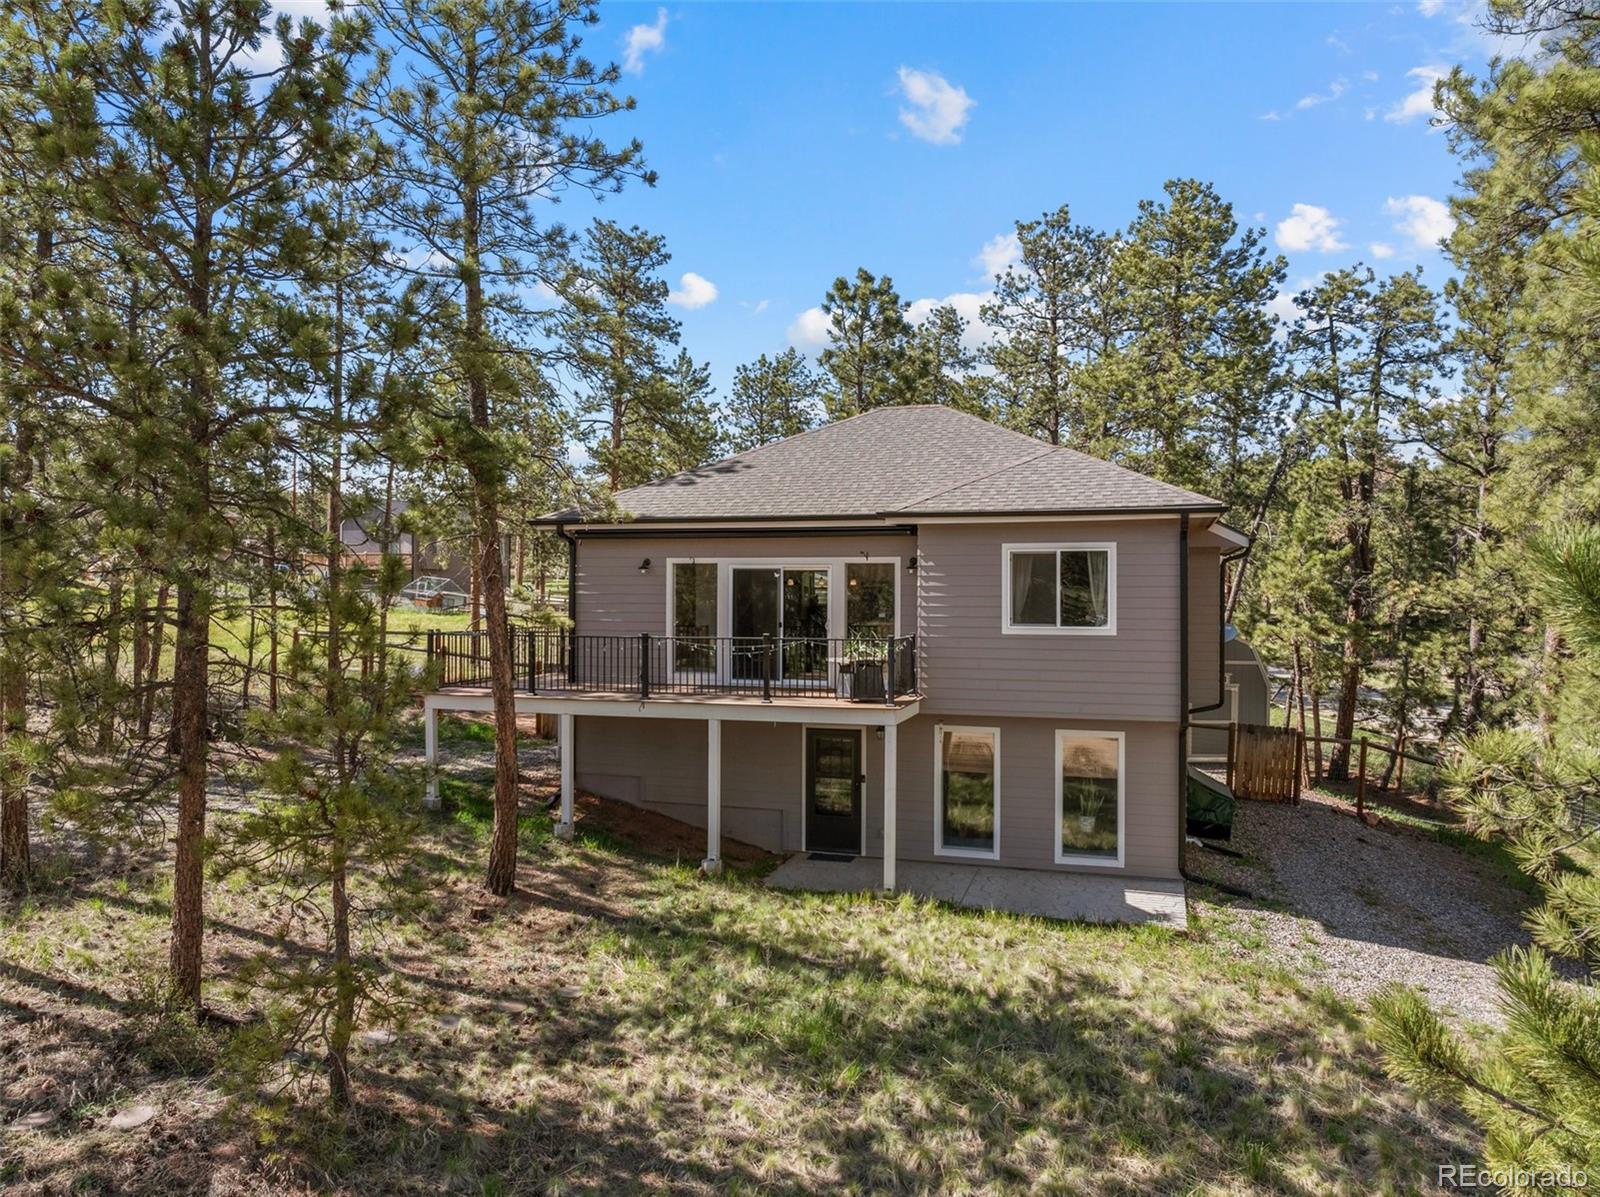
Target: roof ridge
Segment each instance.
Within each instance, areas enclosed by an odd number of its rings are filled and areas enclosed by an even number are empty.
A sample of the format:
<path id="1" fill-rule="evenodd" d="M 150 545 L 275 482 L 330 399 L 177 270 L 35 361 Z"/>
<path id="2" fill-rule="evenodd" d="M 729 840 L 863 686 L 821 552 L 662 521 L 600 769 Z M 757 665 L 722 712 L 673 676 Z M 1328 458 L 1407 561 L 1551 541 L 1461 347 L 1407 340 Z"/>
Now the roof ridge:
<path id="1" fill-rule="evenodd" d="M 1048 445 L 1042 445 L 1039 451 L 1029 456 L 974 476 L 957 483 L 939 488 L 908 500 L 897 507 L 888 509 L 897 512 L 933 499 L 939 496 L 980 482 L 1032 462 L 1052 452 L 1055 447 Z"/>
<path id="2" fill-rule="evenodd" d="M 1135 475 L 1148 482 L 1191 497 L 1203 499 L 1209 502 L 1216 502 L 1211 497 L 1175 484 L 1133 468 L 1066 445 L 1053 446 L 1056 451 L 1064 451 L 1083 459 L 1107 466 Z"/>
<path id="3" fill-rule="evenodd" d="M 893 407 L 937 407 L 943 405 L 882 405 L 837 420 L 827 421 L 786 437 L 764 443 L 688 469 L 680 470 L 668 475 L 614 493 L 613 499 L 636 490 L 642 490 L 660 486 L 676 478 L 693 475 L 742 458 L 747 458 L 777 447 L 789 444 L 876 413 L 889 410 Z"/>

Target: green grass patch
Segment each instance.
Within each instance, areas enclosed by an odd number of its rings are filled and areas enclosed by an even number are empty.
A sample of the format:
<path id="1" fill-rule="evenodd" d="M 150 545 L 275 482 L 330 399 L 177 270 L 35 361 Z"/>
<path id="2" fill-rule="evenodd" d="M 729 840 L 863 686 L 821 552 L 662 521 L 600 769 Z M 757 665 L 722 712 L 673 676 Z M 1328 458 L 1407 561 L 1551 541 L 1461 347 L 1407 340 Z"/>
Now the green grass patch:
<path id="1" fill-rule="evenodd" d="M 60 899 L 13 908 L 0 939 L 0 1000 L 63 1014 L 22 1024 L 16 1059 L 35 1060 L 81 1101 L 158 1104 L 165 1147 L 154 1153 L 145 1137 L 94 1129 L 7 1142 L 15 1174 L 67 1182 L 91 1161 L 125 1193 L 204 1193 L 219 1175 L 212 1145 L 233 1142 L 244 1175 L 271 1175 L 275 1187 L 365 1195 L 432 1192 L 517 1193 L 1233 1193 L 1430 1192 L 1433 1163 L 1478 1158 L 1471 1128 L 1387 1079 L 1356 1012 L 1327 992 L 1245 957 L 1206 924 L 1187 937 L 1159 929 L 1082 926 L 950 907 L 906 896 L 793 894 L 766 890 L 749 871 L 703 879 L 693 868 L 642 856 L 618 836 L 583 832 L 573 845 L 552 842 L 544 815 L 525 818 L 517 897 L 500 904 L 478 887 L 493 810 L 488 785 L 442 778 L 442 811 L 424 822 L 416 857 L 430 872 L 429 903 L 414 919 L 364 941 L 414 1007 L 390 1044 L 357 1043 L 358 1110 L 343 1124 L 316 1115 L 316 1083 L 300 1092 L 299 1129 L 228 1108 L 192 1037 L 153 1032 L 107 996 L 129 993 L 165 959 L 162 929 L 138 933 L 158 874 L 85 883 Z M 284 953 L 319 944 L 314 925 L 285 938 L 280 894 L 211 886 L 208 937 L 215 963 L 279 944 Z M 115 1055 L 138 1032 L 151 1047 L 134 1057 Z"/>

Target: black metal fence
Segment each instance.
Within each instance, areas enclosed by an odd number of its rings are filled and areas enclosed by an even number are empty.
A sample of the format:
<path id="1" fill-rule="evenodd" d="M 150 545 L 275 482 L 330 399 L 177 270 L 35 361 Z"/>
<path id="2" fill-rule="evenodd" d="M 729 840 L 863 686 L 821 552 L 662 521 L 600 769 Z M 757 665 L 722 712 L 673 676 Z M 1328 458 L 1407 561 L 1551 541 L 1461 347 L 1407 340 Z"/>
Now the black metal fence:
<path id="1" fill-rule="evenodd" d="M 874 641 L 777 637 L 671 637 L 644 633 L 633 636 L 579 635 L 557 630 L 513 628 L 510 633 L 512 668 L 518 689 L 531 693 L 624 693 L 645 698 L 673 695 L 736 695 L 768 700 L 778 697 L 832 698 L 887 703 L 918 692 L 915 636 Z M 490 680 L 489 641 L 487 632 L 429 631 L 426 652 L 442 686 L 488 685 Z"/>

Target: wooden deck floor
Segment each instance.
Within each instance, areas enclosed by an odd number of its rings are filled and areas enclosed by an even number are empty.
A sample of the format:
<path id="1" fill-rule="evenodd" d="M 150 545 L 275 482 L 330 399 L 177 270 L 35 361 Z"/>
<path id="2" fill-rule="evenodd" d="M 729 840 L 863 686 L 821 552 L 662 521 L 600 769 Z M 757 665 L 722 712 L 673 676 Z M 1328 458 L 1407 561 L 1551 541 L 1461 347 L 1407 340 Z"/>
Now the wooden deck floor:
<path id="1" fill-rule="evenodd" d="M 738 708 L 785 707 L 818 710 L 847 710 L 861 712 L 876 710 L 900 710 L 920 702 L 921 695 L 898 696 L 893 703 L 875 702 L 855 702 L 831 696 L 816 696 L 783 692 L 782 688 L 774 688 L 770 704 L 757 695 L 709 693 L 659 693 L 642 700 L 635 689 L 607 691 L 549 689 L 535 693 L 519 688 L 515 693 L 519 702 L 530 702 L 543 698 L 563 701 L 605 703 L 646 703 L 657 706 L 683 705 L 688 706 L 728 706 Z M 430 694 L 448 698 L 485 699 L 491 694 L 487 685 L 443 686 Z"/>

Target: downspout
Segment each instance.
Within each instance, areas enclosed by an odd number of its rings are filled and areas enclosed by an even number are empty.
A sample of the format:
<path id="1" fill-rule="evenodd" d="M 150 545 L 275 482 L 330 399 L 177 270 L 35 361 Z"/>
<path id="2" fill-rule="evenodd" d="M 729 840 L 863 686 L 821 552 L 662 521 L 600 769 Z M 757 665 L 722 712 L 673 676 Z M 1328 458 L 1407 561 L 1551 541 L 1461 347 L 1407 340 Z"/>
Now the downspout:
<path id="1" fill-rule="evenodd" d="M 1187 750 L 1190 721 L 1188 667 L 1189 645 L 1189 539 L 1190 515 L 1186 512 L 1180 515 L 1178 556 L 1179 642 L 1178 666 L 1179 678 L 1179 723 L 1177 735 L 1177 861 L 1180 878 L 1190 880 L 1185 864 L 1185 851 L 1187 839 Z"/>
<path id="2" fill-rule="evenodd" d="M 1219 632 L 1218 703 L 1190 708 L 1188 670 L 1189 642 L 1189 538 L 1190 516 L 1186 513 L 1180 516 L 1178 573 L 1180 614 L 1179 623 L 1179 717 L 1177 763 L 1178 795 L 1178 872 L 1183 880 L 1204 880 L 1191 877 L 1186 868 L 1184 859 L 1187 836 L 1188 741 L 1192 714 L 1217 709 L 1226 700 L 1223 689 L 1225 644 L 1225 630 L 1219 606 Z M 1220 566 L 1242 553 L 1242 549 L 1222 557 L 1219 563 L 1219 599 L 1225 596 Z M 1215 881 L 1202 881 L 1206 885 L 1219 886 Z"/>
<path id="3" fill-rule="evenodd" d="M 1218 648 L 1218 678 L 1217 691 L 1219 698 L 1215 703 L 1202 706 L 1193 706 L 1188 708 L 1190 715 L 1217 710 L 1226 704 L 1225 677 L 1225 651 L 1227 622 L 1224 617 L 1226 608 L 1226 565 L 1248 552 L 1249 545 L 1222 556 L 1219 561 L 1218 584 L 1219 613 Z"/>

